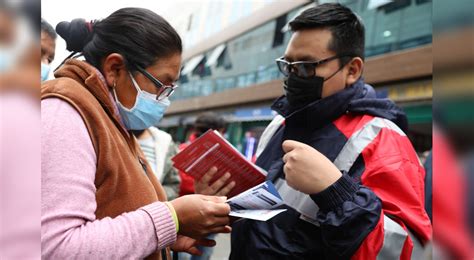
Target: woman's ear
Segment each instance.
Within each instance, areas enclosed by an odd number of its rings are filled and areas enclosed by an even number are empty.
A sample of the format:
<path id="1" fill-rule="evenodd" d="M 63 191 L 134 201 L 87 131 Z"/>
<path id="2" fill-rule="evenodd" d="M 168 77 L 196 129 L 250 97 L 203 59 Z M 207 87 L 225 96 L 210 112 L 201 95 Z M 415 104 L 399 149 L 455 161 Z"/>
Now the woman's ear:
<path id="1" fill-rule="evenodd" d="M 121 76 L 121 71 L 123 71 L 123 69 L 126 69 L 124 57 L 120 54 L 116 53 L 112 53 L 105 57 L 102 63 L 102 71 L 103 73 L 108 86 L 114 86 L 114 84 L 118 81 Z"/>
<path id="2" fill-rule="evenodd" d="M 361 77 L 363 70 L 364 61 L 359 57 L 354 57 L 348 64 L 348 71 L 346 79 L 346 86 L 349 86 L 353 84 Z"/>

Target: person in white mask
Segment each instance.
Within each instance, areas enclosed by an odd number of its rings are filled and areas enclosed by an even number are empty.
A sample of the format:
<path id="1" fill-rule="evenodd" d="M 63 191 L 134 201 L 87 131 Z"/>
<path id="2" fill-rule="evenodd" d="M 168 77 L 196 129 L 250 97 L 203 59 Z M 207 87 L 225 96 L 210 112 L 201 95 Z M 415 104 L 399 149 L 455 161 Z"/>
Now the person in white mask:
<path id="1" fill-rule="evenodd" d="M 41 18 L 41 77 L 41 81 L 47 80 L 50 73 L 50 67 L 55 57 L 56 39 L 57 35 L 53 27 L 45 20 Z"/>
<path id="2" fill-rule="evenodd" d="M 6 6 L 0 5 L 0 91 L 4 91 L 12 89 L 26 91 L 37 95 L 39 89 L 38 72 L 39 50 L 35 41 L 36 34 L 34 28 L 35 17 L 24 14 L 22 7 Z"/>

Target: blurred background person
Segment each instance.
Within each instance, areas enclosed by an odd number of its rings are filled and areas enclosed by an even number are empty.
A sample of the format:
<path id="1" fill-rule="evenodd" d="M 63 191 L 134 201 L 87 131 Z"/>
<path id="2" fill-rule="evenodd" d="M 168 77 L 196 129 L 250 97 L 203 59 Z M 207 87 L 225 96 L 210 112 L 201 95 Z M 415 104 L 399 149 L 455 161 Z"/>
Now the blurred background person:
<path id="1" fill-rule="evenodd" d="M 216 181 L 210 185 L 209 182 L 217 171 L 215 168 L 211 168 L 200 180 L 195 182 L 192 177 L 183 172 L 179 173 L 182 179 L 180 191 L 181 196 L 183 195 L 196 193 L 196 194 L 225 196 L 235 186 L 235 182 L 226 183 L 230 177 L 230 173 Z M 226 122 L 222 117 L 212 112 L 206 112 L 197 116 L 194 125 L 194 131 L 191 137 L 193 141 L 201 136 L 209 130 L 214 130 L 218 131 L 220 135 L 224 137 L 226 130 Z M 204 253 L 200 256 L 191 256 L 187 254 L 180 254 L 178 259 L 205 260 L 211 259 L 213 248 L 209 247 L 200 247 L 199 249 Z M 180 145 L 180 150 L 184 149 L 192 142 L 191 140 Z M 207 237 L 209 239 L 215 239 L 215 233 Z"/>
<path id="2" fill-rule="evenodd" d="M 172 200 L 178 197 L 181 180 L 177 170 L 174 168 L 172 164 L 171 158 L 178 153 L 178 148 L 172 139 L 171 135 L 155 127 L 151 127 L 144 130 L 133 130 L 132 132 L 138 140 L 141 148 L 148 162 L 152 168 L 153 172 L 162 185 L 166 193 L 168 200 Z"/>
<path id="3" fill-rule="evenodd" d="M 224 119 L 220 116 L 213 112 L 207 112 L 199 115 L 196 119 L 194 123 L 194 127 L 189 139 L 187 142 L 183 143 L 179 146 L 179 150 L 183 150 L 191 143 L 202 135 L 209 130 L 217 130 L 223 137 L 226 131 L 226 123 Z M 179 174 L 181 179 L 180 192 L 180 196 L 191 194 L 195 193 L 195 186 L 193 177 L 190 176 L 185 173 L 180 171 Z M 199 189 L 200 187 L 198 185 L 199 192 L 196 192 L 198 194 L 202 194 L 203 191 Z"/>
<path id="4" fill-rule="evenodd" d="M 474 215 L 472 215 L 474 206 L 473 194 L 474 190 L 474 166 L 473 162 L 474 154 L 474 55 L 472 46 L 474 46 L 474 2 L 469 0 L 448 1 L 437 0 L 433 2 L 433 71 L 434 93 L 433 114 L 434 122 L 433 126 L 432 177 L 432 203 L 433 231 L 433 259 L 474 259 L 474 236 L 473 231 Z"/>
<path id="5" fill-rule="evenodd" d="M 41 254 L 40 241 L 41 230 L 39 221 L 41 213 L 40 202 L 41 194 L 40 183 L 41 179 L 40 170 L 40 119 L 39 103 L 37 98 L 39 91 L 39 44 L 33 39 L 39 39 L 39 31 L 37 27 L 40 15 L 39 1 L 0 1 L 0 8 L 0 152 L 0 259 L 39 259 Z"/>
<path id="6" fill-rule="evenodd" d="M 39 16 L 39 1 L 18 1 L 16 2 L 1 2 L 0 8 L 0 90 L 11 89 L 17 89 L 28 90 L 36 95 L 39 93 L 38 69 L 39 53 L 39 45 L 34 39 L 38 34 L 36 30 L 37 23 L 35 19 Z M 34 76 L 38 76 L 35 80 Z"/>
<path id="7" fill-rule="evenodd" d="M 56 41 L 57 35 L 54 29 L 47 21 L 42 18 L 41 21 L 41 41 L 40 39 L 41 47 L 41 81 L 47 80 L 51 70 L 51 64 L 54 60 L 55 56 Z"/>
<path id="8" fill-rule="evenodd" d="M 255 162 L 256 158 L 255 159 L 255 154 L 257 147 L 257 141 L 255 137 L 254 138 L 254 133 L 250 131 L 246 131 L 243 143 L 243 153 L 246 158 L 250 161 Z"/>

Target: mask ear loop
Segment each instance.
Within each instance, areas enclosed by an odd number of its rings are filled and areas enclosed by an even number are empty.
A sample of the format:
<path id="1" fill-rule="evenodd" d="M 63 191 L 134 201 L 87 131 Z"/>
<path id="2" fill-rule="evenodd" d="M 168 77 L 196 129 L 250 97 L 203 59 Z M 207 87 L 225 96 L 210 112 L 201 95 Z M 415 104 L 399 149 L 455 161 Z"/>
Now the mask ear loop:
<path id="1" fill-rule="evenodd" d="M 132 72 L 128 72 L 130 77 L 132 81 L 132 83 L 136 89 L 137 91 L 137 96 L 141 91 L 142 93 L 142 91 L 138 85 L 138 84 L 131 73 Z"/>
<path id="2" fill-rule="evenodd" d="M 341 67 L 335 72 L 330 76 L 324 79 L 324 81 L 331 79 L 335 75 L 345 67 L 343 66 L 345 66 L 350 62 L 346 62 L 346 64 L 341 65 Z"/>
<path id="3" fill-rule="evenodd" d="M 117 95 L 116 92 L 116 83 L 114 80 L 113 90 L 114 96 L 117 104 L 121 106 L 126 110 L 129 111 L 133 110 L 138 103 L 139 96 L 142 91 L 143 90 L 139 89 L 138 85 L 135 80 L 131 73 L 129 71 L 129 74 L 132 80 L 132 83 L 137 90 L 137 95 L 135 99 L 135 102 L 132 108 L 129 109 L 124 106 L 123 105 L 119 100 Z"/>
<path id="4" fill-rule="evenodd" d="M 330 76 L 324 79 L 324 81 L 326 81 L 330 79 L 343 69 L 352 59 L 351 60 L 347 62 L 344 64 L 342 64 L 338 70 Z"/>
<path id="5" fill-rule="evenodd" d="M 141 94 L 149 97 L 155 100 L 155 101 L 159 101 L 158 99 L 158 95 L 153 94 L 149 93 L 148 92 L 141 89 L 135 79 L 131 73 L 130 71 L 129 74 L 130 78 L 131 76 L 132 83 L 136 89 L 137 91 L 137 97 Z"/>

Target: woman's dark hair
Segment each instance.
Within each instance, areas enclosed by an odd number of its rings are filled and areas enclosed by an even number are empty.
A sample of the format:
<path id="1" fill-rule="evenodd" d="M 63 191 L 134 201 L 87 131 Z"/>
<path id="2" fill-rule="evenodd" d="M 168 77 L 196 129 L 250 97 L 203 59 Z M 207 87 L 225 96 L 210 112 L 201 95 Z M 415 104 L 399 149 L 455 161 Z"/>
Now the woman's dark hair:
<path id="1" fill-rule="evenodd" d="M 289 25 L 292 31 L 297 31 L 307 29 L 314 29 L 318 28 L 330 30 L 332 34 L 332 39 L 329 44 L 328 49 L 335 52 L 338 55 L 348 55 L 348 56 L 364 58 L 365 32 L 364 26 L 359 17 L 348 8 L 338 3 L 327 3 L 306 10 L 289 23 Z M 345 58 L 340 60 L 344 65 L 346 58 Z"/>
<path id="2" fill-rule="evenodd" d="M 41 19 L 41 31 L 46 33 L 51 39 L 56 40 L 57 36 L 56 32 L 52 26 L 45 20 L 42 17 Z"/>
<path id="3" fill-rule="evenodd" d="M 135 71 L 134 66 L 140 66 L 146 68 L 154 64 L 158 59 L 182 52 L 182 45 L 181 38 L 171 25 L 159 15 L 150 10 L 142 8 L 123 8 L 116 11 L 106 18 L 102 20 L 98 21 L 87 22 L 83 19 L 75 19 L 70 22 L 61 22 L 56 27 L 56 31 L 66 42 L 68 50 L 74 53 L 81 53 L 85 56 L 86 61 L 100 69 L 102 59 L 112 53 L 118 53 L 124 56 L 127 68 L 131 71 Z"/>

